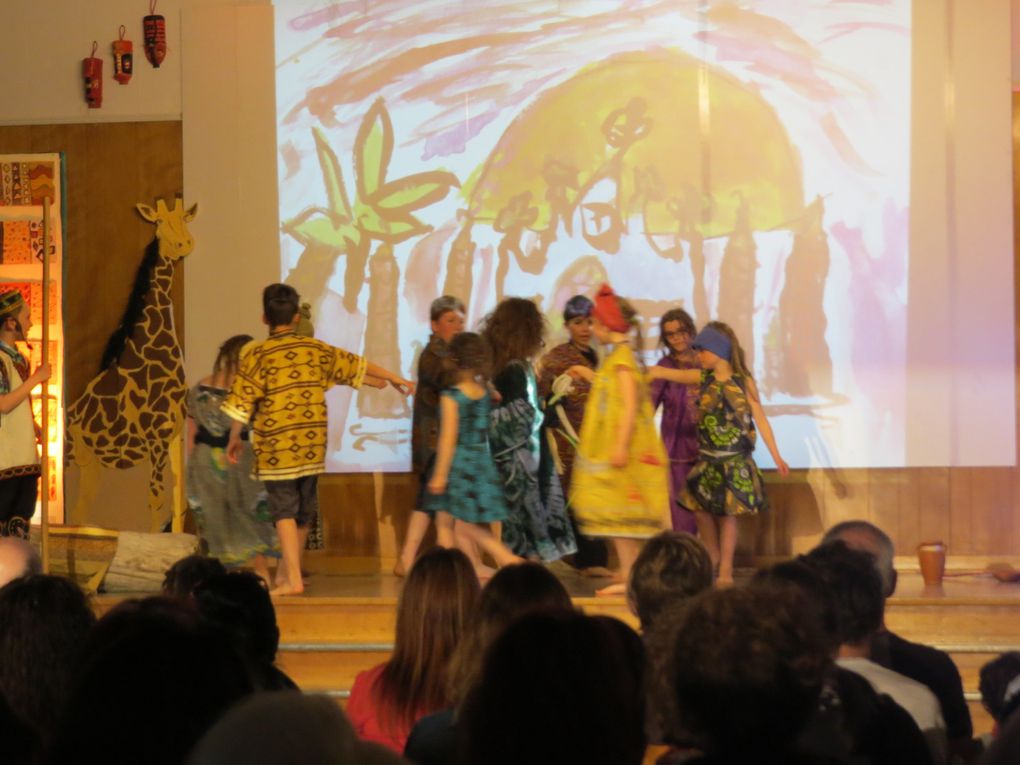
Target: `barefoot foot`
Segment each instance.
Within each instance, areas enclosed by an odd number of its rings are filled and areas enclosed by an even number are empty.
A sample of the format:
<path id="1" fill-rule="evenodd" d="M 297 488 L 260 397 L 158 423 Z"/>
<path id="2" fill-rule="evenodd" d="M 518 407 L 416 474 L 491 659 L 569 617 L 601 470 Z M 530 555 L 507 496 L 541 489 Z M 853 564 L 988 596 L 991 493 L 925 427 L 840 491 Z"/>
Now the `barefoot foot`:
<path id="1" fill-rule="evenodd" d="M 626 584 L 622 582 L 618 582 L 596 590 L 595 593 L 596 597 L 603 597 L 625 595 L 626 593 Z"/>
<path id="2" fill-rule="evenodd" d="M 304 590 L 303 585 L 295 587 L 285 583 L 284 585 L 279 585 L 274 589 L 270 591 L 271 598 L 293 596 L 303 594 Z"/>

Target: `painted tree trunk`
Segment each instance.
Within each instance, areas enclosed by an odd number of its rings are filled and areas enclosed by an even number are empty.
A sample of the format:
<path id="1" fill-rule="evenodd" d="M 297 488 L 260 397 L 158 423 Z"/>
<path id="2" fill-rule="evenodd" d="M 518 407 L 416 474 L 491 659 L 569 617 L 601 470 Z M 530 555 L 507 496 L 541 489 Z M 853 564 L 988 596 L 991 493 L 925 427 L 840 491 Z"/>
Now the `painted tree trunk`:
<path id="1" fill-rule="evenodd" d="M 389 370 L 402 375 L 398 331 L 398 287 L 400 270 L 391 245 L 381 244 L 369 261 L 369 296 L 364 351 L 365 358 Z M 358 411 L 363 416 L 388 419 L 408 416 L 410 412 L 406 398 L 390 386 L 383 389 L 364 387 L 359 390 L 357 401 Z"/>
<path id="2" fill-rule="evenodd" d="M 750 226 L 747 205 L 743 203 L 738 212 L 735 229 L 729 238 L 724 253 L 721 269 L 717 316 L 732 327 L 744 351 L 748 370 L 754 372 L 754 347 L 753 318 L 755 303 L 756 275 L 758 263 L 756 257 L 756 246 Z"/>
<path id="3" fill-rule="evenodd" d="M 472 270 L 476 246 L 471 239 L 471 229 L 470 224 L 465 224 L 453 243 L 448 257 L 446 277 L 443 289 L 443 294 L 456 296 L 462 300 L 465 306 L 471 306 L 471 296 L 473 285 Z"/>

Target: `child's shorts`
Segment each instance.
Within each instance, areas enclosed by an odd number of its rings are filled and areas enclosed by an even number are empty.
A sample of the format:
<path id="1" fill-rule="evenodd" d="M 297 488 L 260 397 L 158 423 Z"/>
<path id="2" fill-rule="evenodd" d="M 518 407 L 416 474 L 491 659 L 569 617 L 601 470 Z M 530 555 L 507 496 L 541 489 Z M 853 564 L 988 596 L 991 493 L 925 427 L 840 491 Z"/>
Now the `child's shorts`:
<path id="1" fill-rule="evenodd" d="M 318 511 L 317 482 L 318 474 L 294 479 L 276 480 L 265 480 L 269 511 L 274 523 L 284 519 L 294 519 L 298 527 L 305 528 L 312 524 Z"/>

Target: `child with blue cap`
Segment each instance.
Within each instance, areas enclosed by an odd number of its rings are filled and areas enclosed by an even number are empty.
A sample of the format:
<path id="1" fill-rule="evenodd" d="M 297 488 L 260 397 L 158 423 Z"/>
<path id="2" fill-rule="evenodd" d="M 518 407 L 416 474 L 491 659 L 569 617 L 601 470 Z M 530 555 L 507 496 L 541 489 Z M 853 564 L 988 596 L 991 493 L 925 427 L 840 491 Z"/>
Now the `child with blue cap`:
<path id="1" fill-rule="evenodd" d="M 743 351 L 732 329 L 723 322 L 710 322 L 695 338 L 691 345 L 697 351 L 701 370 L 682 370 L 654 367 L 649 373 L 651 377 L 700 386 L 698 399 L 699 419 L 698 430 L 699 450 L 698 459 L 688 475 L 686 485 L 680 489 L 678 502 L 694 512 L 700 534 L 718 570 L 718 585 L 727 586 L 733 583 L 733 559 L 737 538 L 737 516 L 752 515 L 769 508 L 762 476 L 752 457 L 758 429 L 781 475 L 787 475 L 789 470 L 777 447 L 771 427 L 762 407 L 756 384 L 746 365 Z"/>

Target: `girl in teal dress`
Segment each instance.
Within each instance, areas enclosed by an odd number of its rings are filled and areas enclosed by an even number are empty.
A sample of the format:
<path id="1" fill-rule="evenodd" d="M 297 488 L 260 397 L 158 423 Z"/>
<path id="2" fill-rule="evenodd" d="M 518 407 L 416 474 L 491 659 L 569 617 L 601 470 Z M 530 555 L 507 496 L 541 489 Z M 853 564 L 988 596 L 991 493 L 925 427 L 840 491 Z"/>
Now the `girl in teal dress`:
<path id="1" fill-rule="evenodd" d="M 752 456 L 759 430 L 781 476 L 786 476 L 789 470 L 777 447 L 771 427 L 761 405 L 757 387 L 745 363 L 744 354 L 732 329 L 722 322 L 709 322 L 690 345 L 697 351 L 701 370 L 678 370 L 656 367 L 650 372 L 653 377 L 682 383 L 699 385 L 698 459 L 679 492 L 678 501 L 684 507 L 694 512 L 700 536 L 718 570 L 718 585 L 727 586 L 733 583 L 733 559 L 737 538 L 737 516 L 755 514 L 769 507 L 762 476 Z"/>
<path id="2" fill-rule="evenodd" d="M 425 509 L 436 513 L 436 528 L 452 536 L 456 519 L 456 532 L 490 554 L 500 566 L 521 562 L 487 527 L 487 523 L 502 522 L 508 515 L 501 482 L 489 446 L 490 395 L 487 387 L 491 355 L 484 339 L 475 333 L 462 333 L 453 338 L 449 347 L 450 357 L 455 368 L 456 385 L 442 392 L 440 400 L 440 423 L 434 471 L 427 485 L 429 493 L 425 501 Z"/>

